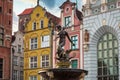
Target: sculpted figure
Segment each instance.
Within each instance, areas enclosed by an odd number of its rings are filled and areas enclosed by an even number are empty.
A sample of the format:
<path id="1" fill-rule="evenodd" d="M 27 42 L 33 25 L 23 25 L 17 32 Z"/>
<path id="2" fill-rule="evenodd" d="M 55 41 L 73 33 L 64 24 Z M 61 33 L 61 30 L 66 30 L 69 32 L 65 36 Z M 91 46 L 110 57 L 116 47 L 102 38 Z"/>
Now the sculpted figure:
<path id="1" fill-rule="evenodd" d="M 57 26 L 56 27 L 57 32 L 58 30 L 58 34 L 57 35 L 59 36 L 55 38 L 55 41 L 58 37 L 59 38 L 59 43 L 57 53 L 60 59 L 62 57 L 61 53 L 62 55 L 64 53 L 64 49 L 61 47 L 65 46 L 65 43 L 66 39 L 65 41 L 66 37 L 67 37 L 69 41 L 70 41 L 72 45 L 76 45 L 74 44 L 73 44 L 67 32 L 59 25 Z"/>
<path id="2" fill-rule="evenodd" d="M 85 42 L 89 42 L 89 34 L 88 30 L 85 30 L 84 36 L 84 40 Z"/>

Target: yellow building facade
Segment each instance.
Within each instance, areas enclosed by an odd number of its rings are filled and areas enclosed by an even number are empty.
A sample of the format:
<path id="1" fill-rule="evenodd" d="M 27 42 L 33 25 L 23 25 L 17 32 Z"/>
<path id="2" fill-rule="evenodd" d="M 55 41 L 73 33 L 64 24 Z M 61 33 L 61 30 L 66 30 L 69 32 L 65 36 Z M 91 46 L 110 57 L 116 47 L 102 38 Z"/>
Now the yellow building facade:
<path id="1" fill-rule="evenodd" d="M 60 19 L 46 11 L 45 9 L 38 5 L 32 10 L 32 12 L 30 14 L 30 19 L 26 24 L 25 28 L 24 41 L 24 80 L 40 80 L 42 79 L 40 75 L 39 76 L 38 72 L 48 68 L 51 68 L 52 66 L 52 46 L 51 39 L 52 41 L 52 36 L 51 32 L 53 27 L 54 27 L 54 23 L 51 23 L 55 21 L 53 20 L 57 20 L 54 22 L 58 23 Z M 51 26 L 52 28 L 48 27 Z"/>

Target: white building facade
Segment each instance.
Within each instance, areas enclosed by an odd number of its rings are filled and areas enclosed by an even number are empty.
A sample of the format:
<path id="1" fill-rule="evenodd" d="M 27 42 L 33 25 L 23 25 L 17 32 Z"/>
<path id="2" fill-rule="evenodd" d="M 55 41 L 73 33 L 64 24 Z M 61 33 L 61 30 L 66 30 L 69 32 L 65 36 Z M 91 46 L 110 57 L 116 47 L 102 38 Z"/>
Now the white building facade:
<path id="1" fill-rule="evenodd" d="M 12 37 L 11 53 L 11 80 L 23 80 L 23 67 L 24 63 L 23 65 L 24 60 L 24 56 L 23 49 L 24 48 L 23 41 L 23 33 L 21 31 L 17 31 L 17 33 L 16 31 Z"/>
<path id="2" fill-rule="evenodd" d="M 120 0 L 87 0 L 86 4 L 83 6 L 84 18 L 83 20 L 84 30 L 87 30 L 89 34 L 88 39 L 90 41 L 86 42 L 84 40 L 84 69 L 87 70 L 88 70 L 88 74 L 85 78 L 85 80 L 120 80 L 120 60 Z M 85 38 L 85 35 L 84 36 Z"/>

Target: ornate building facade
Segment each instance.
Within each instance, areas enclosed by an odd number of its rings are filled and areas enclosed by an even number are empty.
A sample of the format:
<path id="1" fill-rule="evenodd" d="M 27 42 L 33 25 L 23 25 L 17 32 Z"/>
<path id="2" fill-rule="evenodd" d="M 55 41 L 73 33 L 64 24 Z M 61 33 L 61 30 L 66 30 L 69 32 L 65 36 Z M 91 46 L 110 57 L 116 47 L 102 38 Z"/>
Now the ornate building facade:
<path id="1" fill-rule="evenodd" d="M 88 76 L 86 76 L 85 80 L 119 80 L 120 78 L 119 73 L 120 75 L 120 67 L 119 69 L 120 63 L 120 33 L 120 0 L 87 0 L 86 4 L 83 6 L 84 20 L 83 18 L 84 31 L 85 33 L 87 31 L 88 36 L 84 33 L 84 68 L 86 70 L 88 70 Z M 85 39 L 87 38 L 88 40 Z M 86 37 L 85 36 L 86 35 Z"/>
<path id="2" fill-rule="evenodd" d="M 51 44 L 52 36 L 52 28 L 54 27 L 54 23 L 55 23 L 59 22 L 59 18 L 46 11 L 45 8 L 44 8 L 39 5 L 35 6 L 37 7 L 32 8 L 31 12 L 29 14 L 30 18 L 27 23 L 26 22 L 24 29 L 25 27 L 24 32 L 24 80 L 31 80 L 35 79 L 33 80 L 38 80 L 42 79 L 38 73 L 38 72 L 48 68 L 51 68 L 52 66 L 52 51 L 51 47 L 52 43 Z M 21 13 L 20 15 L 22 15 Z M 26 11 L 25 12 L 26 14 Z"/>
<path id="3" fill-rule="evenodd" d="M 60 24 L 62 27 L 63 28 L 67 31 L 72 41 L 75 45 L 76 46 L 71 45 L 71 44 L 67 38 L 66 39 L 66 43 L 64 47 L 65 50 L 67 50 L 71 49 L 72 51 L 70 54 L 71 58 L 73 56 L 75 57 L 71 59 L 71 66 L 69 67 L 74 68 L 83 68 L 83 56 L 82 41 L 82 29 L 81 31 L 82 25 L 82 19 L 83 15 L 82 14 L 76 7 L 76 3 L 69 1 L 71 0 L 67 0 L 60 6 L 61 12 L 61 19 Z M 53 41 L 53 52 L 54 50 L 53 54 L 54 58 L 53 56 L 53 64 L 55 68 L 56 66 L 56 59 L 54 59 L 58 56 L 56 54 L 57 50 L 56 52 L 58 45 L 58 41 Z M 54 37 L 55 38 L 57 35 L 54 36 Z"/>
<path id="4" fill-rule="evenodd" d="M 0 0 L 0 80 L 4 79 L 5 80 L 9 80 L 10 78 L 10 63 L 11 49 L 11 45 L 12 31 L 12 22 L 13 8 L 13 0 Z"/>

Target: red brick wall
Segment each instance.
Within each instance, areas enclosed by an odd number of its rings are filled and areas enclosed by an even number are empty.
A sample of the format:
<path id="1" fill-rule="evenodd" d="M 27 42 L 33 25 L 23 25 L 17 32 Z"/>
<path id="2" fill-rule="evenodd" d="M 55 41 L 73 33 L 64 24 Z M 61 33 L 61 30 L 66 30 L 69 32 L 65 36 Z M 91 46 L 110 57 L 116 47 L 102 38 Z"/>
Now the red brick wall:
<path id="1" fill-rule="evenodd" d="M 3 79 L 9 80 L 10 78 L 10 61 L 11 49 L 10 51 L 11 43 L 12 29 L 12 22 L 13 8 L 13 0 L 12 1 L 8 0 L 0 0 L 0 5 L 2 8 L 2 12 L 0 14 L 0 28 L 1 26 L 4 30 L 4 46 L 0 46 L 0 58 L 3 58 L 3 68 L 4 66 L 3 71 Z M 9 34 L 9 38 L 7 37 Z M 11 12 L 10 10 L 11 8 Z"/>

